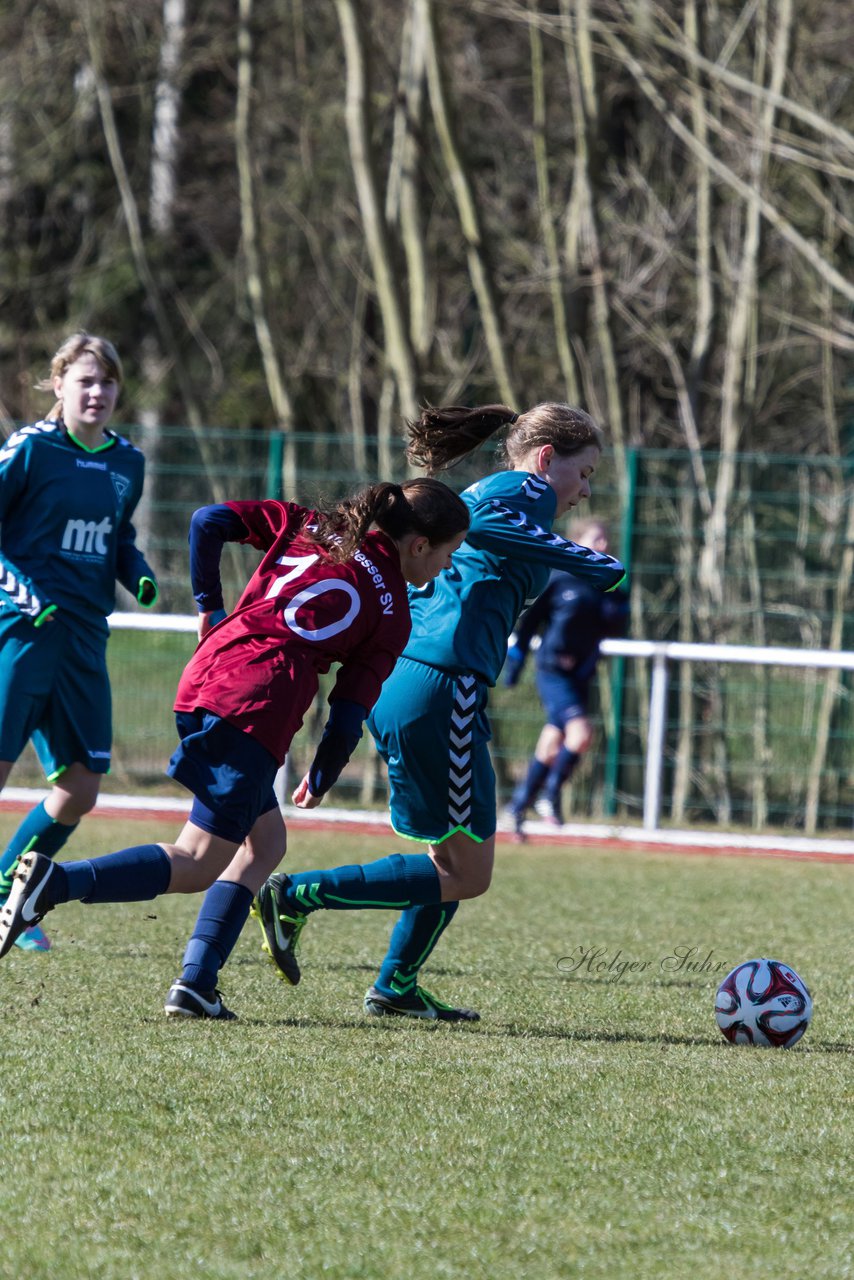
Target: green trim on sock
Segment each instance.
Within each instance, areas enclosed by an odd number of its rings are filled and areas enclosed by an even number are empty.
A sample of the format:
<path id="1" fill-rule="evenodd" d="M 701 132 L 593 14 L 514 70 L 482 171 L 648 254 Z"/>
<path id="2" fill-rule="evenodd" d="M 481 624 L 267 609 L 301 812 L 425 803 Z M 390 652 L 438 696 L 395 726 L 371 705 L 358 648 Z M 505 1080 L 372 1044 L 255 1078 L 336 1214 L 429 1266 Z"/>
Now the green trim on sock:
<path id="1" fill-rule="evenodd" d="M 325 898 L 332 901 L 355 907 L 375 908 L 397 910 L 404 910 L 410 908 L 413 904 L 409 899 L 401 902 L 392 902 L 381 900 L 351 899 L 328 893 Z"/>
<path id="2" fill-rule="evenodd" d="M 395 994 L 403 996 L 411 994 L 413 990 L 417 988 L 418 971 L 414 973 L 408 978 L 396 970 L 392 980 L 389 985 L 391 989 Z"/>
<path id="3" fill-rule="evenodd" d="M 419 969 L 435 947 L 437 938 L 442 932 L 446 926 L 448 913 L 443 911 L 440 920 L 427 945 L 419 957 L 415 965 Z"/>

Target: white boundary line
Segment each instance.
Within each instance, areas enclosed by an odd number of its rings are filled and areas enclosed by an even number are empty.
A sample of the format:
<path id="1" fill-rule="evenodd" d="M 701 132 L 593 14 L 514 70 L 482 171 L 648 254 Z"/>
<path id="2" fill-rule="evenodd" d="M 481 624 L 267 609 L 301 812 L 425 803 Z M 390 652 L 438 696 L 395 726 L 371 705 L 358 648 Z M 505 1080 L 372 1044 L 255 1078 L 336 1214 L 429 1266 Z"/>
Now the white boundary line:
<path id="1" fill-rule="evenodd" d="M 639 826 L 569 823 L 558 829 L 545 823 L 534 821 L 526 824 L 526 833 L 549 844 L 584 841 L 590 843 L 624 844 L 667 849 L 718 850 L 854 858 L 854 840 L 743 834 L 736 832 L 658 829 L 652 832 Z M 309 811 L 286 806 L 282 813 L 289 823 L 380 828 L 393 834 L 387 812 L 321 807 Z M 185 817 L 189 813 L 191 802 L 180 798 L 101 794 L 95 810 L 104 814 L 110 811 L 169 814 Z M 8 787 L 0 795 L 0 803 L 34 805 L 47 796 L 49 790 Z M 499 824 L 499 833 L 510 834 L 510 826 Z"/>

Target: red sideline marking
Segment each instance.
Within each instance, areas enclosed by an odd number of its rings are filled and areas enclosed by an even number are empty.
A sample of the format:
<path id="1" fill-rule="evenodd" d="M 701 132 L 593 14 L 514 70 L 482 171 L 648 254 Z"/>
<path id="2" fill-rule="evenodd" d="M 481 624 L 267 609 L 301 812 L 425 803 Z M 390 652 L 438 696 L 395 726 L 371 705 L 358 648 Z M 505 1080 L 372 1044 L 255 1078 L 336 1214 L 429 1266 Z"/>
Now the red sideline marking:
<path id="1" fill-rule="evenodd" d="M 639 841 L 569 835 L 532 833 L 526 844 L 516 844 L 511 833 L 499 831 L 496 838 L 498 845 L 511 845 L 521 850 L 546 846 L 550 847 L 599 848 L 615 851 L 714 857 L 738 857 L 817 861 L 833 863 L 854 863 L 854 853 L 827 853 L 820 850 L 799 850 L 743 847 L 734 842 L 731 846 L 693 844 L 677 845 L 671 842 L 658 842 L 652 839 Z M 296 819 L 288 815 L 291 834 L 302 829 L 314 832 L 345 832 L 398 839 L 386 820 L 378 818 L 376 822 L 358 822 L 334 821 L 307 815 Z M 162 822 L 180 830 L 189 815 L 188 805 L 185 811 L 166 811 L 141 808 L 96 808 L 88 817 L 146 822 Z M 0 798 L 0 812 L 27 812 L 31 806 L 20 801 Z"/>
<path id="2" fill-rule="evenodd" d="M 172 826 L 183 825 L 189 815 L 189 805 L 186 813 L 134 808 L 97 808 L 86 815 L 86 819 L 95 818 L 130 820 L 151 822 L 158 821 L 169 822 Z M 28 812 L 33 806 L 19 801 L 0 799 L 0 813 L 11 812 Z"/>

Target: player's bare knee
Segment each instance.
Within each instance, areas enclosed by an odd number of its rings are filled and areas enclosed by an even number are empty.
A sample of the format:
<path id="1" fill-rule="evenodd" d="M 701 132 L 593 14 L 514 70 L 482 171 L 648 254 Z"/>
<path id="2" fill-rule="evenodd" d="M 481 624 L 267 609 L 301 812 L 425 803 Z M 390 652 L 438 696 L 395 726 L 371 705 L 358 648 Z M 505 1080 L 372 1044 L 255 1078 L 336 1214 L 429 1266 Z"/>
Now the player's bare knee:
<path id="1" fill-rule="evenodd" d="M 555 760 L 563 742 L 563 736 L 561 730 L 554 725 L 546 724 L 541 731 L 535 749 L 535 756 L 540 762 L 550 766 Z"/>
<path id="2" fill-rule="evenodd" d="M 593 726 L 585 719 L 580 718 L 569 722 L 566 729 L 565 740 L 566 749 L 580 755 L 585 753 L 590 748 L 593 737 Z"/>

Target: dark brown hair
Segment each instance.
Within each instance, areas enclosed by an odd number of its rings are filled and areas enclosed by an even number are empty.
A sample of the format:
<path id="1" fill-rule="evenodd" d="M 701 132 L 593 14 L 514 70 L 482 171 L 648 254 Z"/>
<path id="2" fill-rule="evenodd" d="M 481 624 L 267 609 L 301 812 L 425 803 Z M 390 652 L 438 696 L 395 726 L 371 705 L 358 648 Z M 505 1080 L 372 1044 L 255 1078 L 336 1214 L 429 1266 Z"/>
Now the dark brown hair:
<path id="1" fill-rule="evenodd" d="M 506 405 L 496 404 L 472 408 L 460 406 L 424 407 L 417 421 L 408 423 L 409 443 L 406 456 L 411 463 L 422 466 L 431 474 L 449 467 L 477 449 L 497 431 L 504 427 L 511 427 L 504 444 L 504 453 L 514 468 L 535 448 L 550 444 L 560 456 L 568 456 L 592 445 L 601 449 L 604 442 L 603 433 L 590 416 L 582 410 L 558 402 L 544 402 L 518 414 Z"/>
<path id="2" fill-rule="evenodd" d="M 391 538 L 398 540 L 411 533 L 424 535 L 432 546 L 446 542 L 469 529 L 469 508 L 450 488 L 441 482 L 430 478 L 416 478 L 400 485 L 387 482 L 380 482 L 339 503 L 330 510 L 317 513 L 305 533 L 313 541 L 322 545 L 332 560 L 340 563 L 352 557 L 373 523 Z"/>

